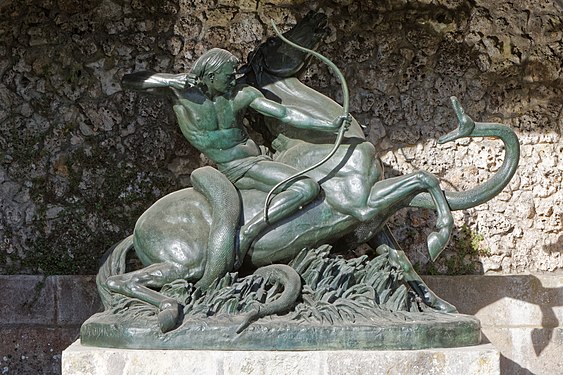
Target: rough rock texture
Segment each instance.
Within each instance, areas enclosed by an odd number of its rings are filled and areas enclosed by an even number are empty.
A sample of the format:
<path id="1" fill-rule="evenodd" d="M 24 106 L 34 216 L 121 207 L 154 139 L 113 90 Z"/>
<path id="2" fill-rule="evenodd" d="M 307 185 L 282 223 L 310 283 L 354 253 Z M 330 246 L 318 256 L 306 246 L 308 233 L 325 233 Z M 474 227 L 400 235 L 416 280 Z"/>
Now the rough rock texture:
<path id="1" fill-rule="evenodd" d="M 448 249 L 435 264 L 430 264 L 424 242 L 436 215 L 426 209 L 400 212 L 393 220 L 394 231 L 411 258 L 426 273 L 522 272 L 555 270 L 563 266 L 562 206 L 563 52 L 563 9 L 557 0 L 469 1 L 286 1 L 177 0 L 167 1 L 118 0 L 0 0 L 0 273 L 95 273 L 102 253 L 115 242 L 130 233 L 138 215 L 160 196 L 189 184 L 189 172 L 207 162 L 181 136 L 169 106 L 164 100 L 122 90 L 119 82 L 124 73 L 146 69 L 173 73 L 187 69 L 202 52 L 214 46 L 226 48 L 242 58 L 271 32 L 269 19 L 286 28 L 313 8 L 328 14 L 331 33 L 321 51 L 342 67 L 351 88 L 353 114 L 366 125 L 369 138 L 381 151 L 390 176 L 422 168 L 440 176 L 446 189 L 465 189 L 483 180 L 499 166 L 503 155 L 498 143 L 489 140 L 465 142 L 436 147 L 435 139 L 456 126 L 448 97 L 456 94 L 470 116 L 479 121 L 502 122 L 516 129 L 522 144 L 521 165 L 510 187 L 490 203 L 455 215 L 458 231 Z M 332 97 L 341 98 L 336 79 L 323 65 L 315 64 L 304 74 L 306 82 Z"/>

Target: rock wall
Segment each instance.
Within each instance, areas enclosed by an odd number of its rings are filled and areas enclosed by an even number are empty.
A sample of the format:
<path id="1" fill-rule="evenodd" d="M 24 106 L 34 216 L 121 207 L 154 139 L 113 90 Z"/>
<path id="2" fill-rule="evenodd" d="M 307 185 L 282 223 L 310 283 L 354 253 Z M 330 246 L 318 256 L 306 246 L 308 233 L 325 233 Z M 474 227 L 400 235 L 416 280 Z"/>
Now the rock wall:
<path id="1" fill-rule="evenodd" d="M 447 189 L 462 190 L 485 180 L 501 163 L 503 152 L 498 142 L 486 139 L 436 146 L 436 139 L 457 126 L 448 98 L 454 94 L 476 121 L 503 122 L 518 132 L 522 147 L 521 165 L 511 185 L 486 205 L 455 214 L 457 230 L 451 244 L 436 263 L 430 263 L 424 243 L 436 216 L 429 210 L 403 210 L 391 220 L 394 231 L 413 262 L 424 273 L 532 272 L 557 270 L 563 266 L 562 202 L 563 54 L 563 8 L 557 0 L 471 1 L 374 1 L 260 1 L 27 0 L 0 0 L 0 273 L 93 274 L 104 251 L 132 231 L 135 220 L 151 203 L 165 194 L 189 185 L 189 172 L 207 162 L 181 137 L 169 104 L 162 99 L 122 90 L 119 82 L 124 73 L 147 69 L 163 72 L 184 72 L 202 52 L 213 47 L 225 47 L 243 59 L 257 44 L 273 33 L 269 19 L 286 28 L 313 8 L 328 14 L 331 33 L 320 50 L 342 68 L 351 89 L 353 115 L 367 126 L 366 135 L 378 147 L 390 177 L 422 168 L 438 175 Z M 304 81 L 330 97 L 341 98 L 337 81 L 324 65 L 314 63 L 304 74 Z"/>

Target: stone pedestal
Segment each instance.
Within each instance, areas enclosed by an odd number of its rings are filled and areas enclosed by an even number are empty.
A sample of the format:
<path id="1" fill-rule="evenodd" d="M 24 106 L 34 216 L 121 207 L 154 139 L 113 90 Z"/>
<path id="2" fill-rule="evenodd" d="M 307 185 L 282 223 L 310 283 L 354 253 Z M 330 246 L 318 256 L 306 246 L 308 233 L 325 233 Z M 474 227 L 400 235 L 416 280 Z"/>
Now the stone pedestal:
<path id="1" fill-rule="evenodd" d="M 430 374 L 499 375 L 499 352 L 490 344 L 467 347 L 443 349 L 381 351 L 352 350 L 334 351 L 216 351 L 194 350 L 146 350 L 85 347 L 78 340 L 63 352 L 62 375 L 126 375 L 163 374 L 233 375 L 246 374 L 258 375 L 275 374 L 307 375 L 390 374 Z"/>

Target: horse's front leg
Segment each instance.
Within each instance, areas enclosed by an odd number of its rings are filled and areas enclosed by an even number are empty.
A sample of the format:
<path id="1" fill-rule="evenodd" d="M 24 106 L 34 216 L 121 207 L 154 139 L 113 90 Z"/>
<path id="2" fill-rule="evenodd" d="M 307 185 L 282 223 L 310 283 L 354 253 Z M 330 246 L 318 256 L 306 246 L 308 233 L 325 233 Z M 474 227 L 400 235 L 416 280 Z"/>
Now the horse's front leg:
<path id="1" fill-rule="evenodd" d="M 419 171 L 410 174 L 398 177 L 382 180 L 373 185 L 368 201 L 368 205 L 373 211 L 374 216 L 382 213 L 391 214 L 396 210 L 408 205 L 409 201 L 417 194 L 426 190 L 431 195 L 436 207 L 438 217 L 436 225 L 438 231 L 430 233 L 427 239 L 428 250 L 431 258 L 434 261 L 444 248 L 448 242 L 453 229 L 454 220 L 443 192 L 440 188 L 438 179 L 430 173 L 423 171 Z"/>
<path id="2" fill-rule="evenodd" d="M 182 321 L 182 314 L 181 305 L 175 300 L 165 296 L 152 289 L 159 289 L 166 284 L 180 278 L 184 278 L 182 267 L 171 263 L 156 263 L 142 269 L 121 275 L 112 276 L 108 278 L 107 283 L 108 288 L 112 291 L 126 296 L 136 298 L 159 308 L 158 320 L 161 331 L 165 333 L 176 328 Z"/>
<path id="3" fill-rule="evenodd" d="M 367 242 L 379 254 L 387 254 L 391 264 L 403 271 L 404 279 L 421 299 L 423 303 L 435 310 L 450 313 L 456 313 L 458 312 L 455 306 L 440 298 L 430 289 L 416 272 L 413 267 L 410 261 L 395 239 L 388 227 L 386 226 Z"/>

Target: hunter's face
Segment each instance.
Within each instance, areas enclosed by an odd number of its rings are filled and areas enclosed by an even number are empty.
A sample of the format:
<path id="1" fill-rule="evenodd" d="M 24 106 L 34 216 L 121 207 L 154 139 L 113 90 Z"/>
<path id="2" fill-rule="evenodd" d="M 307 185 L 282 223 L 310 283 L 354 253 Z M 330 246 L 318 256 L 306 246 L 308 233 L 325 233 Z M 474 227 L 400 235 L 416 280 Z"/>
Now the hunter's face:
<path id="1" fill-rule="evenodd" d="M 210 88 L 217 92 L 224 93 L 229 92 L 235 86 L 236 82 L 235 71 L 236 73 L 236 66 L 231 63 L 226 63 L 220 67 L 217 71 L 213 73 L 213 76 L 210 82 Z"/>

